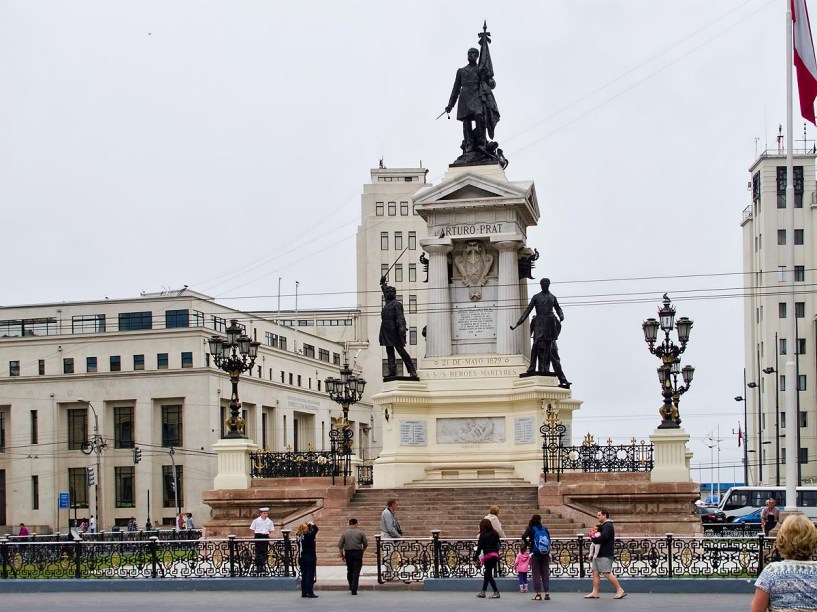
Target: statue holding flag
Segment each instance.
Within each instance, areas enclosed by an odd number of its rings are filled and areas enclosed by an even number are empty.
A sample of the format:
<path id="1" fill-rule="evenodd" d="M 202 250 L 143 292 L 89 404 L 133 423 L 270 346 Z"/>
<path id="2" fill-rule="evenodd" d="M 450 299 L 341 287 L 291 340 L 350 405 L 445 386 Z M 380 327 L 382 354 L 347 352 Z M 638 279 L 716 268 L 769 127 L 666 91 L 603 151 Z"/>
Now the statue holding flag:
<path id="1" fill-rule="evenodd" d="M 483 27 L 483 32 L 479 33 L 480 49 L 470 48 L 467 55 L 468 64 L 457 71 L 453 88 L 445 112 L 449 113 L 457 103 L 457 118 L 463 125 L 462 155 L 450 166 L 460 166 L 498 163 L 504 168 L 508 163 L 497 143 L 493 141 L 495 127 L 501 117 L 492 91 L 496 85 L 489 48 L 490 38 L 486 22 Z"/>

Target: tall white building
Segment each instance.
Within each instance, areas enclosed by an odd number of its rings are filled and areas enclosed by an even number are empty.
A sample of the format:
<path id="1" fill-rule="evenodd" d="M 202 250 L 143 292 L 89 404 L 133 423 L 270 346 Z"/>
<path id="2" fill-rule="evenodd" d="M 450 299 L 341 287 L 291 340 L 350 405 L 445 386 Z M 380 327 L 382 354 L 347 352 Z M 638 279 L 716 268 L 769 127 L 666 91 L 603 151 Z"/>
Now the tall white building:
<path id="1" fill-rule="evenodd" d="M 69 513 L 58 510 L 58 492 L 72 493 L 79 517 L 101 516 L 100 529 L 123 524 L 133 515 L 142 526 L 148 518 L 155 524 L 171 524 L 178 505 L 202 524 L 210 512 L 201 502 L 201 492 L 212 488 L 217 462 L 211 446 L 224 435 L 231 389 L 228 377 L 211 363 L 206 340 L 215 333 L 223 335 L 233 318 L 261 345 L 254 368 L 241 376 L 239 390 L 248 436 L 260 447 L 275 451 L 329 449 L 329 432 L 341 409 L 328 398 L 322 383 L 329 376 L 337 376 L 344 346 L 304 331 L 282 326 L 262 316 L 233 310 L 189 289 L 145 295 L 131 299 L 0 307 L 0 526 L 24 523 L 40 528 L 66 528 Z M 371 409 L 365 401 L 351 407 L 350 422 L 356 432 L 357 454 L 365 456 Z M 97 429 L 107 445 L 99 455 L 82 451 Z M 95 486 L 88 486 L 89 467 L 94 469 Z M 134 449 L 141 450 L 141 461 L 134 463 Z"/>
<path id="2" fill-rule="evenodd" d="M 747 414 L 745 446 L 747 462 L 748 483 L 785 484 L 786 440 L 785 402 L 783 392 L 797 384 L 799 401 L 799 467 L 803 484 L 817 481 L 817 327 L 817 300 L 813 289 L 817 280 L 817 193 L 815 189 L 815 153 L 797 154 L 794 159 L 794 235 L 788 235 L 786 228 L 786 155 L 766 152 L 750 167 L 751 204 L 744 209 L 742 218 L 745 297 L 745 362 L 747 386 L 742 396 Z M 795 297 L 794 312 L 786 305 L 791 282 L 785 277 L 787 247 L 792 245 L 794 249 L 795 266 L 793 276 Z M 797 358 L 797 380 L 786 380 L 785 363 L 793 355 Z M 787 323 L 794 316 L 798 329 L 797 338 L 788 338 Z"/>

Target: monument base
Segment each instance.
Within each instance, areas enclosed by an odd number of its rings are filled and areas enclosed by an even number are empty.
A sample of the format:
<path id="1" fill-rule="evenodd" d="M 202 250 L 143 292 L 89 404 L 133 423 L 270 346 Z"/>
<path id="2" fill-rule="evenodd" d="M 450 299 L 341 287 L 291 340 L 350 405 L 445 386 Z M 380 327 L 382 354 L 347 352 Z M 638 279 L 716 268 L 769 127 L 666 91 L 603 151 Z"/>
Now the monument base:
<path id="1" fill-rule="evenodd" d="M 383 449 L 374 463 L 374 487 L 379 488 L 410 486 L 438 486 L 443 483 L 453 486 L 478 486 L 537 485 L 542 470 L 541 437 L 539 429 L 549 406 L 558 413 L 558 417 L 567 428 L 566 439 L 570 439 L 572 412 L 580 407 L 581 402 L 573 399 L 570 391 L 559 387 L 556 377 L 544 376 L 519 377 L 527 368 L 527 361 L 520 355 L 485 355 L 476 354 L 422 359 L 419 364 L 419 380 L 396 380 L 385 383 L 384 391 L 372 397 L 374 404 L 384 412 Z"/>
<path id="2" fill-rule="evenodd" d="M 686 483 L 691 482 L 691 477 L 689 465 L 692 455 L 686 445 L 690 437 L 682 428 L 668 429 L 657 428 L 649 438 L 654 446 L 654 466 L 650 476 L 652 482 L 671 483 L 669 482 Z"/>
<path id="3" fill-rule="evenodd" d="M 388 382 L 397 381 L 418 381 L 420 377 L 416 376 L 398 376 L 386 376 L 382 378 L 384 383 Z"/>

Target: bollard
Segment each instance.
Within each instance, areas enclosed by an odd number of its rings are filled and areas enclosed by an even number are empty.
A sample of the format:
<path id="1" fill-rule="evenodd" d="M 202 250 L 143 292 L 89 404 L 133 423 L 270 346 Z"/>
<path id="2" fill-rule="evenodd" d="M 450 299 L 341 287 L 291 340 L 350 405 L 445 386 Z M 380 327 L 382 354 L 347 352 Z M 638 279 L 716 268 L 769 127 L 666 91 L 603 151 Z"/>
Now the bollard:
<path id="1" fill-rule="evenodd" d="M 376 551 L 377 573 L 377 580 L 378 584 L 385 584 L 382 575 L 382 570 L 381 539 L 381 535 L 375 535 L 376 545 Z"/>
<path id="2" fill-rule="evenodd" d="M 290 537 L 291 529 L 282 529 L 284 549 L 284 575 L 288 577 L 290 576 L 290 566 L 293 566 L 293 576 L 297 576 L 297 573 L 294 569 L 295 564 L 290 562 L 292 561 L 291 557 L 293 553 Z"/>
<path id="3" fill-rule="evenodd" d="M 235 544 L 236 536 L 232 534 L 228 536 L 228 553 L 230 573 L 230 577 L 235 577 Z"/>
<path id="4" fill-rule="evenodd" d="M 441 547 L 440 539 L 441 529 L 434 529 L 431 531 L 433 543 L 433 562 L 434 572 L 433 574 L 434 578 L 440 578 L 440 569 Z"/>
<path id="5" fill-rule="evenodd" d="M 157 552 L 158 544 L 158 537 L 154 536 L 150 538 L 150 542 L 149 546 L 151 555 L 151 578 L 158 578 L 158 556 Z"/>
<path id="6" fill-rule="evenodd" d="M 669 532 L 665 534 L 667 546 L 667 558 L 668 574 L 668 578 L 673 578 L 673 557 L 672 553 L 673 533 Z"/>

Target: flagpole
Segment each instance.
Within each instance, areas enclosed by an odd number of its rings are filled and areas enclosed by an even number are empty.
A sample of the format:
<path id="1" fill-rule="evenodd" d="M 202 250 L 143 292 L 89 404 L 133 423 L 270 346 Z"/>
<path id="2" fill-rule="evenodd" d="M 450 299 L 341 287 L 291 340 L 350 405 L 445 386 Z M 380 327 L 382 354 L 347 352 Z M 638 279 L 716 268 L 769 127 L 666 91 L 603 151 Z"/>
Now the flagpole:
<path id="1" fill-rule="evenodd" d="M 796 317 L 794 293 L 794 207 L 795 201 L 793 173 L 793 24 L 791 0 L 785 0 L 787 5 L 786 20 L 786 75 L 787 141 L 786 174 L 787 180 L 785 195 L 786 199 L 786 281 L 789 286 L 787 304 L 786 335 L 793 350 L 787 351 L 785 367 L 787 383 L 785 392 L 786 436 L 786 464 L 785 475 L 786 497 L 786 509 L 792 511 L 797 510 L 796 489 L 799 454 L 797 447 L 797 408 L 796 397 L 799 385 L 797 378 L 794 356 L 797 346 L 796 330 L 795 325 Z"/>

